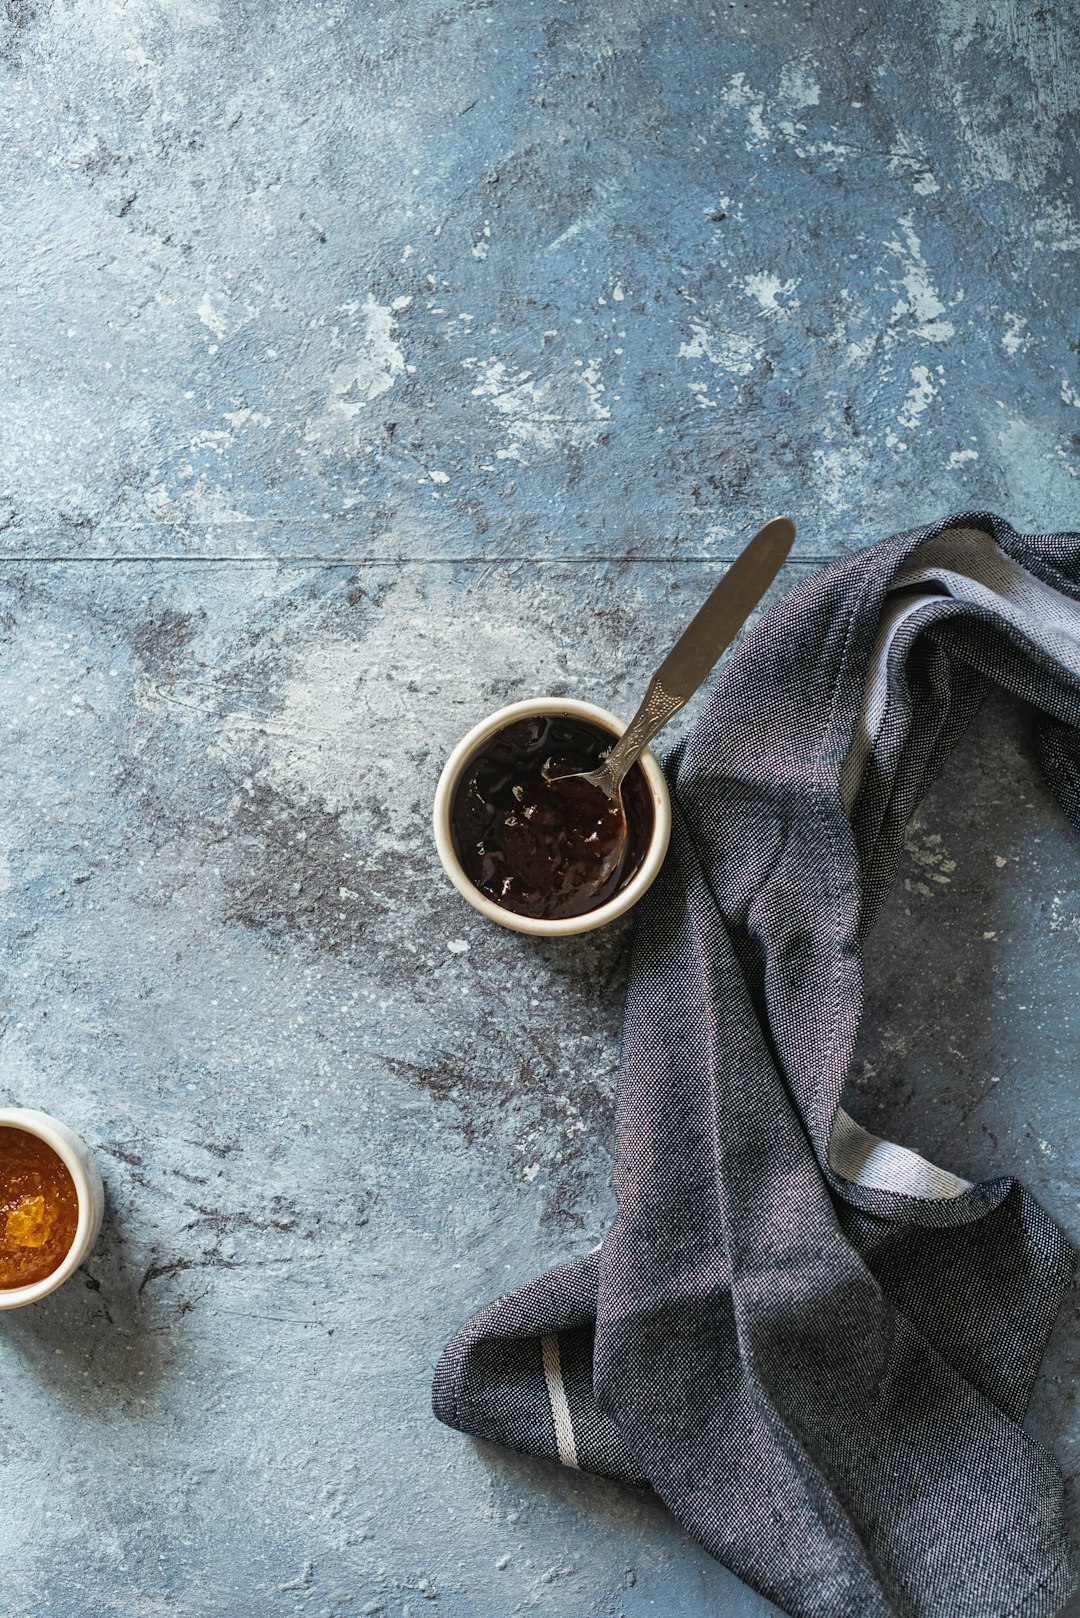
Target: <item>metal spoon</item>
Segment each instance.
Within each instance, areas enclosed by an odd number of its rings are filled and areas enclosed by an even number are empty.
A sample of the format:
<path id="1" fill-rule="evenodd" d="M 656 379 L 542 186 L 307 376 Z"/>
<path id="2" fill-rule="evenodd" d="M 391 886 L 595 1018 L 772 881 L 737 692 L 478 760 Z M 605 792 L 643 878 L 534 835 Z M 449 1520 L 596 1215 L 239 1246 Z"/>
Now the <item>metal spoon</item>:
<path id="1" fill-rule="evenodd" d="M 569 782 L 578 798 L 585 783 L 609 800 L 607 812 L 614 806 L 621 818 L 621 836 L 616 836 L 607 857 L 597 866 L 594 892 L 600 890 L 610 879 L 627 850 L 627 828 L 620 784 L 648 743 L 696 691 L 773 581 L 790 551 L 796 532 L 794 523 L 784 516 L 766 523 L 732 563 L 653 676 L 640 707 L 624 733 L 595 770 L 562 775 L 543 773 L 553 789 Z"/>

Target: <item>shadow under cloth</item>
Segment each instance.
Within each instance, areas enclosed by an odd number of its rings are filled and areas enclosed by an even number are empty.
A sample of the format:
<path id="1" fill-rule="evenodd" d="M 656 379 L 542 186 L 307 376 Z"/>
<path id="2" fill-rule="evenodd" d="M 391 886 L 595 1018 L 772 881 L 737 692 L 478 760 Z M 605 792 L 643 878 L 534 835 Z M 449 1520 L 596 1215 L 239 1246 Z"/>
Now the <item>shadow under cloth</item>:
<path id="1" fill-rule="evenodd" d="M 1034 1377 L 1075 1260 L 1060 1228 L 1012 1177 L 974 1185 L 862 1129 L 840 1106 L 863 1004 L 861 946 L 897 868 L 909 819 L 992 685 L 1031 708 L 1041 762 L 1067 817 L 1080 832 L 1080 535 L 1022 536 L 990 514 L 965 513 L 877 544 L 807 580 L 768 613 L 725 667 L 695 730 L 667 761 L 676 819 L 666 868 L 640 907 L 626 1008 L 617 1112 L 617 1221 L 599 1249 L 494 1302 L 454 1336 L 437 1369 L 432 1403 L 439 1419 L 472 1434 L 652 1489 L 707 1551 L 794 1618 L 1045 1618 L 1074 1590 L 1058 1466 L 1020 1427 Z"/>

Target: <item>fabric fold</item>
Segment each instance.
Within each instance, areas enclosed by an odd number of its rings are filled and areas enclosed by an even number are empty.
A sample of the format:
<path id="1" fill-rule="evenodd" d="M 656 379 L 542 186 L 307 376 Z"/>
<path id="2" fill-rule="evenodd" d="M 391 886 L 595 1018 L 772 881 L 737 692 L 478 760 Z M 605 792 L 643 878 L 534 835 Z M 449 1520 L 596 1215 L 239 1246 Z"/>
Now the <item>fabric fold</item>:
<path id="1" fill-rule="evenodd" d="M 840 1106 L 863 1005 L 861 946 L 893 879 L 910 817 L 992 686 L 1030 707 L 1047 776 L 1075 829 L 1080 822 L 1080 535 L 1020 536 L 997 517 L 966 513 L 859 552 L 798 587 L 759 623 L 724 669 L 693 733 L 666 761 L 674 799 L 673 845 L 663 872 L 640 908 L 627 1001 L 617 1111 L 616 1220 L 600 1251 L 491 1305 L 451 1342 L 436 1374 L 435 1413 L 464 1430 L 652 1488 L 706 1549 L 795 1618 L 1044 1618 L 1073 1589 L 1057 1465 L 1019 1426 L 1047 1336 L 1073 1271 L 1074 1252 L 1054 1221 L 1010 1178 L 974 1186 L 901 1146 L 871 1137 Z"/>

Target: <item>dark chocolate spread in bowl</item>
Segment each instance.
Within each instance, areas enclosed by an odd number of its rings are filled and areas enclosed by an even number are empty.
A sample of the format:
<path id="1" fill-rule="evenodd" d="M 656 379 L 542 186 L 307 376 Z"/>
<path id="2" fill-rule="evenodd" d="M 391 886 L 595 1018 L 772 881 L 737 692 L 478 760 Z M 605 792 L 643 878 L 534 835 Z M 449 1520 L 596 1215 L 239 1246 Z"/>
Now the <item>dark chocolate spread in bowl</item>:
<path id="1" fill-rule="evenodd" d="M 639 763 L 634 766 L 621 785 L 627 838 L 623 857 L 600 887 L 596 883 L 612 851 L 623 837 L 623 818 L 603 793 L 586 782 L 561 780 L 557 777 L 593 769 L 617 738 L 599 726 L 575 717 L 534 716 L 510 723 L 491 737 L 463 773 L 451 804 L 450 819 L 456 852 L 468 877 L 485 896 L 506 909 L 531 918 L 552 920 L 579 916 L 599 907 L 625 887 L 642 863 L 654 830 L 651 792 Z"/>

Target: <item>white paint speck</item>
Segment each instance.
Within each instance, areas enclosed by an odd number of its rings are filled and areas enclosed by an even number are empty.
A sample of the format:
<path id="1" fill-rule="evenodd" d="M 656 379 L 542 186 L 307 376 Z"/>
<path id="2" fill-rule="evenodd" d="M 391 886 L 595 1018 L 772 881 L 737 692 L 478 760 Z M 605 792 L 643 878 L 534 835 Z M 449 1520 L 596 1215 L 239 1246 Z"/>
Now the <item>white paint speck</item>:
<path id="1" fill-rule="evenodd" d="M 597 361 L 593 361 L 582 370 L 581 381 L 586 391 L 592 415 L 598 419 L 610 419 L 610 410 L 602 404 L 601 396 L 606 392 Z"/>
<path id="2" fill-rule="evenodd" d="M 393 306 L 379 304 L 369 294 L 363 305 L 347 305 L 342 312 L 362 315 L 363 329 L 355 356 L 336 367 L 330 379 L 330 394 L 321 416 L 307 423 L 305 435 L 309 441 L 341 436 L 368 405 L 388 391 L 407 369 L 404 353 L 396 340 L 397 326 Z"/>
<path id="3" fill-rule="evenodd" d="M 747 85 L 745 75 L 740 72 L 733 76 L 725 90 L 721 92 L 721 100 L 731 108 L 745 111 L 747 122 L 748 148 L 765 143 L 769 137 L 769 132 L 763 120 L 765 98 Z"/>
<path id="4" fill-rule="evenodd" d="M 679 346 L 678 359 L 704 358 L 721 369 L 733 375 L 744 376 L 752 372 L 756 349 L 753 340 L 745 334 L 707 326 L 693 320 L 690 324 L 691 338 Z"/>
<path id="5" fill-rule="evenodd" d="M 1011 355 L 1022 349 L 1027 347 L 1030 341 L 1030 334 L 1026 331 L 1027 321 L 1023 316 L 1007 311 L 1005 315 L 1006 329 L 1001 340 L 1002 346 L 1007 353 Z"/>
<path id="6" fill-rule="evenodd" d="M 192 520 L 213 524 L 251 523 L 255 519 L 229 504 L 228 495 L 221 485 L 211 482 L 204 473 L 182 493 L 179 498 L 174 498 L 165 486 L 160 484 L 144 492 L 143 503 L 155 518 L 171 526 L 179 525 Z M 186 468 L 184 475 L 190 475 L 191 468 Z"/>
<path id="7" fill-rule="evenodd" d="M 929 367 L 922 365 L 911 367 L 910 373 L 912 384 L 897 419 L 900 425 L 908 431 L 913 431 L 918 427 L 921 417 L 937 394 L 941 385 L 939 380 L 937 385 L 932 381 Z"/>
<path id="8" fill-rule="evenodd" d="M 227 334 L 223 308 L 218 306 L 224 304 L 224 298 L 219 294 L 213 295 L 208 288 L 203 294 L 197 309 L 200 321 L 220 339 L 224 338 Z"/>
<path id="9" fill-rule="evenodd" d="M 820 101 L 820 86 L 806 67 L 800 64 L 789 63 L 783 69 L 780 79 L 780 95 L 794 110 L 818 105 Z"/>
<path id="10" fill-rule="evenodd" d="M 763 273 L 746 277 L 743 284 L 745 292 L 758 303 L 762 312 L 768 315 L 778 315 L 798 306 L 798 301 L 792 295 L 798 282 L 792 279 L 782 280 L 773 274 Z M 783 306 L 778 300 L 784 297 L 790 301 Z"/>
<path id="11" fill-rule="evenodd" d="M 250 419 L 255 424 L 261 426 L 267 426 L 271 425 L 272 418 L 260 412 L 255 412 L 249 406 L 232 411 L 224 412 L 222 418 L 234 432 L 237 429 Z"/>
<path id="12" fill-rule="evenodd" d="M 904 239 L 894 238 L 886 243 L 887 248 L 898 256 L 903 267 L 902 284 L 906 296 L 895 304 L 891 315 L 890 324 L 894 328 L 906 317 L 912 321 L 915 335 L 924 342 L 940 342 L 949 340 L 956 333 L 953 324 L 944 318 L 946 308 L 933 285 L 929 268 L 922 254 L 922 245 L 913 228 L 910 216 L 904 216 L 899 221 Z"/>
<path id="13" fill-rule="evenodd" d="M 448 951 L 452 954 L 457 955 L 462 955 L 468 952 L 470 948 L 468 941 L 461 939 L 453 939 L 448 941 L 446 946 Z"/>
<path id="14" fill-rule="evenodd" d="M 490 400 L 494 409 L 505 419 L 510 442 L 495 451 L 496 458 L 526 463 L 526 449 L 550 453 L 570 447 L 585 448 L 596 443 L 601 424 L 609 420 L 612 412 L 602 401 L 605 391 L 598 360 L 578 361 L 572 374 L 555 374 L 539 378 L 528 368 L 511 374 L 503 362 L 490 357 L 482 366 L 478 360 L 465 360 L 466 368 L 477 372 L 477 381 L 472 391 L 474 396 Z M 584 411 L 581 398 L 582 388 L 586 394 Z"/>
<path id="15" fill-rule="evenodd" d="M 878 337 L 876 333 L 872 333 L 865 337 L 849 341 L 845 345 L 845 364 L 862 366 L 873 353 L 878 345 Z"/>

